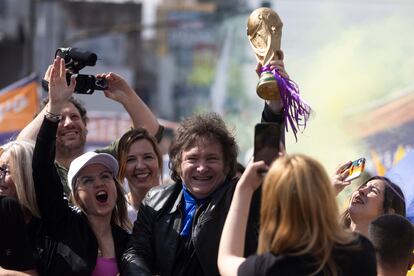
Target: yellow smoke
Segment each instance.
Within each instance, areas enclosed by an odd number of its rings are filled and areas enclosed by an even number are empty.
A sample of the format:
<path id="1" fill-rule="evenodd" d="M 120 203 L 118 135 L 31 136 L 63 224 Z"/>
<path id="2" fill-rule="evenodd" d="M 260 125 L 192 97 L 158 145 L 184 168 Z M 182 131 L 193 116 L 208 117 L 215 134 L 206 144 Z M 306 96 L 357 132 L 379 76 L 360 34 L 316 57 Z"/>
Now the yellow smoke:
<path id="1" fill-rule="evenodd" d="M 315 112 L 304 133 L 298 136 L 298 143 L 295 143 L 292 135 L 288 135 L 288 147 L 289 151 L 306 153 L 319 159 L 331 173 L 339 162 L 358 158 L 365 152 L 362 144 L 358 141 L 353 140 L 358 129 L 348 125 L 346 119 L 355 109 L 366 106 L 371 102 L 385 96 L 393 91 L 414 85 L 414 56 L 411 52 L 414 48 L 414 39 L 412 35 L 413 20 L 396 16 L 385 18 L 379 18 L 374 22 L 359 25 L 355 27 L 344 27 L 335 29 L 335 33 L 322 33 L 314 35 L 333 36 L 333 40 L 323 45 L 316 51 L 310 53 L 305 59 L 297 60 L 285 49 L 287 68 L 291 68 L 290 64 L 294 63 L 293 69 L 297 68 L 300 75 L 290 71 L 291 76 L 299 85 L 303 96 L 311 105 Z M 364 116 L 364 112 L 358 116 Z"/>

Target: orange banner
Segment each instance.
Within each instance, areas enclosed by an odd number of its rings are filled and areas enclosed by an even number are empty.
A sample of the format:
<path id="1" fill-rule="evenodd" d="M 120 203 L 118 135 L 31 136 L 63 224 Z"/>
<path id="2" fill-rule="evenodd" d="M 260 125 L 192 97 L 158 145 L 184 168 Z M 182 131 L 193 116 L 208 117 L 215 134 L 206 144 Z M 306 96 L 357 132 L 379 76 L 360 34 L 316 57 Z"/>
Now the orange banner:
<path id="1" fill-rule="evenodd" d="M 35 76 L 31 75 L 1 90 L 0 91 L 0 133 L 19 131 L 23 128 L 33 119 L 33 115 L 38 111 L 38 97 L 37 90 L 38 84 Z"/>

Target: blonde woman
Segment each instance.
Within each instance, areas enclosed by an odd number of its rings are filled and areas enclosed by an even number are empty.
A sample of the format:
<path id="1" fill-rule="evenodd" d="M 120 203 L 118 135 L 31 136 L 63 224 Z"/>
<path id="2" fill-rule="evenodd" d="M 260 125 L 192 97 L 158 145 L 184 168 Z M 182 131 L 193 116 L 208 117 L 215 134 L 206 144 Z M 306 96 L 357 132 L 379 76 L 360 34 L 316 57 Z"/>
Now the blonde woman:
<path id="1" fill-rule="evenodd" d="M 2 246 L 6 246 L 6 257 L 11 259 L 16 258 L 17 263 L 21 265 L 30 261 L 36 266 L 26 272 L 34 275 L 36 269 L 41 273 L 41 266 L 40 262 L 35 262 L 38 260 L 37 249 L 43 247 L 42 240 L 44 240 L 41 231 L 41 227 L 39 210 L 37 205 L 35 191 L 32 174 L 32 162 L 34 142 L 23 141 L 12 141 L 0 146 L 0 197 L 5 197 L 14 198 L 20 206 L 21 212 L 18 210 L 11 211 L 8 215 L 12 217 L 4 222 L 8 225 L 1 224 L 5 234 L 8 228 L 12 235 L 4 234 Z M 25 240 L 29 242 L 29 246 L 24 248 L 26 256 L 23 261 L 21 256 L 13 255 L 17 252 L 5 245 L 15 238 L 21 242 Z M 13 221 L 18 219 L 21 215 L 26 229 L 13 229 Z M 0 274 L 7 273 L 0 268 Z M 12 242 L 13 247 L 19 243 Z M 27 237 L 23 237 L 22 231 Z"/>
<path id="2" fill-rule="evenodd" d="M 12 141 L 5 144 L 0 147 L 0 167 L 2 171 L 1 175 L 0 190 L 0 195 L 16 198 L 22 207 L 25 222 L 29 223 L 32 217 L 40 218 L 39 211 L 37 206 L 32 174 L 32 160 L 34 144 L 33 142 L 25 141 Z"/>
<path id="3" fill-rule="evenodd" d="M 221 275 L 376 275 L 376 265 L 374 249 L 368 240 L 362 236 L 343 229 L 340 225 L 338 219 L 338 210 L 333 189 L 330 180 L 323 167 L 314 159 L 301 155 L 292 155 L 278 158 L 270 167 L 263 184 L 260 220 L 259 242 L 257 254 L 243 259 L 244 238 L 244 231 L 252 194 L 260 185 L 262 181 L 262 175 L 257 173 L 257 169 L 267 169 L 265 164 L 261 161 L 249 165 L 238 184 L 234 196 L 222 234 L 219 251 L 218 264 Z"/>

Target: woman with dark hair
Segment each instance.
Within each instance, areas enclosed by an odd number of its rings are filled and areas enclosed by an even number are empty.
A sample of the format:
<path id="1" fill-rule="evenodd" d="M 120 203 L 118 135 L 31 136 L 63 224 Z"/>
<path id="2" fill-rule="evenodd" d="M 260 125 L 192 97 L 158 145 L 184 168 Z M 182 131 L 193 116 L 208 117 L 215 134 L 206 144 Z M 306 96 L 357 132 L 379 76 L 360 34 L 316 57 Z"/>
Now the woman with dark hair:
<path id="1" fill-rule="evenodd" d="M 249 165 L 238 183 L 222 233 L 219 250 L 218 264 L 221 275 L 365 275 L 376 275 L 375 251 L 373 247 L 367 238 L 343 228 L 338 221 L 338 210 L 333 189 L 329 178 L 321 164 L 310 157 L 296 154 L 280 157 L 273 162 L 264 179 L 261 204 L 260 219 L 259 242 L 256 255 L 243 258 L 244 239 L 249 209 L 254 191 L 261 185 L 264 176 L 257 171 L 269 169 L 262 160 Z"/>
<path id="2" fill-rule="evenodd" d="M 374 176 L 369 179 L 360 186 L 358 188 L 351 196 L 349 205 L 342 215 L 342 221 L 345 226 L 366 236 L 368 236 L 368 227 L 371 222 L 381 215 L 386 214 L 398 214 L 404 216 L 406 215 L 405 201 L 404 196 L 399 186 L 394 183 L 386 177 Z"/>
<path id="3" fill-rule="evenodd" d="M 131 129 L 123 135 L 119 141 L 117 152 L 118 161 L 120 166 L 118 175 L 118 179 L 122 180 L 126 179 L 128 185 L 129 191 L 126 196 L 128 205 L 128 216 L 131 222 L 135 221 L 141 202 L 149 190 L 162 182 L 162 165 L 163 161 L 162 156 L 155 138 L 149 134 L 147 130 L 143 128 L 139 128 L 135 129 Z"/>

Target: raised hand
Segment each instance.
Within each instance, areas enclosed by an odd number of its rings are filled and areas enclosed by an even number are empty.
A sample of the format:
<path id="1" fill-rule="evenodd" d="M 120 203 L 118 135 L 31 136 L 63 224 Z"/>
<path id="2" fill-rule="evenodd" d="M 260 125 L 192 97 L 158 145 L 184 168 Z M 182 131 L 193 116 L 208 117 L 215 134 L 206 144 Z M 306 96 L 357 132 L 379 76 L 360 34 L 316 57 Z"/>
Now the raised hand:
<path id="1" fill-rule="evenodd" d="M 261 184 L 263 181 L 264 176 L 263 175 L 260 171 L 266 171 L 268 170 L 268 166 L 266 165 L 264 161 L 260 161 L 256 162 L 251 162 L 247 165 L 246 169 L 242 175 L 237 185 L 240 188 L 249 190 L 250 192 L 254 192 Z"/>
<path id="2" fill-rule="evenodd" d="M 111 72 L 110 73 L 102 74 L 98 74 L 97 77 L 100 78 L 105 78 L 108 83 L 108 89 L 104 91 L 105 96 L 109 98 L 122 104 L 126 104 L 131 98 L 130 97 L 135 94 L 135 92 L 121 76 Z"/>
<path id="3" fill-rule="evenodd" d="M 285 69 L 284 60 L 283 62 L 284 55 L 282 50 L 279 50 L 279 59 L 277 60 L 271 60 L 268 65 L 270 66 L 270 70 L 276 69 L 276 70 L 282 77 L 286 79 L 290 79 L 289 75 L 288 74 Z M 258 63 L 256 68 L 256 72 L 260 77 L 260 72 L 261 68 L 263 65 L 259 63 Z"/>
<path id="4" fill-rule="evenodd" d="M 51 68 L 47 69 L 50 69 L 49 90 L 49 102 L 50 108 L 49 112 L 55 114 L 60 114 L 62 106 L 69 100 L 72 95 L 75 88 L 76 81 L 74 76 L 72 76 L 70 85 L 67 84 L 66 77 L 66 72 L 64 59 L 60 58 L 61 57 L 56 57 Z"/>
<path id="5" fill-rule="evenodd" d="M 349 162 L 339 164 L 333 177 L 332 178 L 332 184 L 336 193 L 337 194 L 338 194 L 347 186 L 351 184 L 351 181 L 345 181 L 346 178 L 349 174 L 349 167 L 352 162 L 353 161 L 347 161 Z"/>

